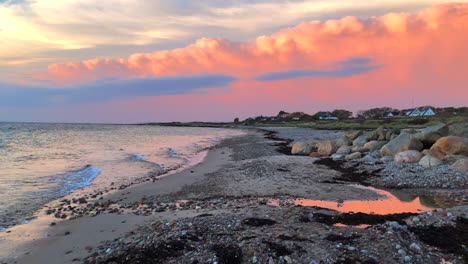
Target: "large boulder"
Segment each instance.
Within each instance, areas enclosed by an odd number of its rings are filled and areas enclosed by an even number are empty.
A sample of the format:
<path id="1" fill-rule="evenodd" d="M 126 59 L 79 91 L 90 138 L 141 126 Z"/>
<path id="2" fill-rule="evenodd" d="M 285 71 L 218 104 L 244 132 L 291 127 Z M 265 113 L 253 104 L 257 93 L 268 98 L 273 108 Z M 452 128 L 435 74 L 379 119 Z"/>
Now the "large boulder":
<path id="1" fill-rule="evenodd" d="M 400 163 L 414 163 L 418 162 L 423 158 L 423 154 L 421 152 L 414 150 L 406 150 L 408 151 L 403 151 L 396 154 L 394 158 L 394 161 Z"/>
<path id="2" fill-rule="evenodd" d="M 336 146 L 336 142 L 331 140 L 326 141 L 317 143 L 317 152 L 321 155 L 325 156 L 329 156 L 333 154 L 337 151 L 338 147 Z"/>
<path id="3" fill-rule="evenodd" d="M 338 139 L 336 143 L 337 147 L 346 146 L 351 146 L 353 142 L 351 139 L 346 136 L 343 136 L 339 139 Z"/>
<path id="4" fill-rule="evenodd" d="M 449 134 L 454 136 L 467 137 L 468 137 L 468 122 L 463 122 L 465 123 L 459 123 L 450 125 L 449 128 Z"/>
<path id="5" fill-rule="evenodd" d="M 422 151 L 422 154 L 429 156 L 435 157 L 436 158 L 440 160 L 444 160 L 444 159 L 446 155 L 443 153 L 439 151 L 431 149 L 426 149 Z"/>
<path id="6" fill-rule="evenodd" d="M 416 138 L 421 141 L 424 145 L 429 147 L 433 145 L 436 141 L 442 137 L 447 136 L 449 133 L 449 128 L 446 124 L 440 123 L 439 124 L 422 129 L 417 135 L 416 133 Z"/>
<path id="7" fill-rule="evenodd" d="M 423 144 L 412 135 L 407 133 L 403 133 L 398 136 L 383 146 L 380 151 L 383 157 L 384 156 L 393 156 L 399 152 L 400 152 L 408 150 L 414 150 L 421 151 L 423 148 Z"/>
<path id="8" fill-rule="evenodd" d="M 346 131 L 345 130 L 344 135 L 347 137 L 352 140 L 353 140 L 362 135 L 363 133 L 362 131 L 358 130 L 354 130 L 352 131 Z"/>
<path id="9" fill-rule="evenodd" d="M 375 150 L 380 150 L 382 147 L 388 143 L 388 141 L 370 141 L 364 145 L 364 149 L 365 148 L 369 149 L 370 152 L 377 151 Z"/>
<path id="10" fill-rule="evenodd" d="M 450 168 L 464 173 L 468 173 L 468 159 L 462 159 L 455 162 L 455 163 L 450 166 Z"/>
<path id="11" fill-rule="evenodd" d="M 340 146 L 336 152 L 336 154 L 342 155 L 346 155 L 352 152 L 350 151 L 352 150 L 350 146 L 341 146 L 341 148 Z"/>
<path id="12" fill-rule="evenodd" d="M 443 137 L 436 141 L 432 147 L 430 148 L 439 151 L 445 154 L 458 155 L 463 155 L 468 156 L 468 138 L 464 137 L 453 136 L 449 136 L 447 137 Z"/>
<path id="13" fill-rule="evenodd" d="M 303 142 L 299 141 L 292 144 L 291 154 L 296 155 L 309 155 L 312 151 L 312 144 L 311 144 L 307 142 Z"/>
<path id="14" fill-rule="evenodd" d="M 419 164 L 425 167 L 433 167 L 442 165 L 444 163 L 441 160 L 435 157 L 431 156 L 424 156 L 419 162 Z"/>

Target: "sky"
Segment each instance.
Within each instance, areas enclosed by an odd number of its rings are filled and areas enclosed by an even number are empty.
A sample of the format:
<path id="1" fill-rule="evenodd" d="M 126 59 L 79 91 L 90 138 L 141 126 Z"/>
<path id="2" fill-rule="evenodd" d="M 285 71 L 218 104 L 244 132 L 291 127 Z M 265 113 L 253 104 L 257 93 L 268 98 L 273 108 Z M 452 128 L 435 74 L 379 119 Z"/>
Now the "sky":
<path id="1" fill-rule="evenodd" d="M 156 121 L 226 121 L 260 115 L 276 115 L 280 110 L 313 113 L 324 110 L 345 109 L 355 111 L 383 106 L 405 108 L 422 105 L 445 106 L 468 106 L 468 0 L 455 2 L 431 0 L 370 0 L 360 1 L 338 0 L 208 0 L 204 1 L 174 0 L 169 1 L 121 0 L 0 0 L 0 121 L 134 123 Z"/>

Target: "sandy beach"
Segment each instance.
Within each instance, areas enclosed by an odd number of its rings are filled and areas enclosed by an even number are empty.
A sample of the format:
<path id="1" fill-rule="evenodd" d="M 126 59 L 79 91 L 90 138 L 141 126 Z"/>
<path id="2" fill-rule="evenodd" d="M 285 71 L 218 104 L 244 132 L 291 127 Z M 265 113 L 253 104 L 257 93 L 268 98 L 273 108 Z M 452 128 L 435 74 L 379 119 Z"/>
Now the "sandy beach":
<path id="1" fill-rule="evenodd" d="M 357 182 L 336 182 L 343 172 L 320 163 L 318 158 L 286 155 L 280 151 L 288 141 L 277 141 L 276 136 L 293 139 L 308 132 L 314 140 L 334 139 L 341 135 L 340 131 L 292 130 L 275 133 L 249 129 L 245 135 L 224 140 L 208 151 L 203 161 L 189 168 L 162 178 L 156 178 L 102 195 L 82 194 L 78 197 L 61 199 L 50 204 L 38 213 L 38 218 L 25 225 L 16 226 L 0 234 L 1 254 L 0 263 L 236 263 L 358 263 L 440 263 L 441 259 L 463 264 L 463 250 L 454 245 L 437 247 L 423 243 L 427 237 L 419 236 L 423 229 L 435 226 L 454 228 L 453 236 L 466 234 L 466 207 L 460 206 L 449 209 L 438 209 L 433 213 L 431 205 L 418 197 L 410 199 L 408 208 L 400 212 L 396 209 L 402 197 L 414 195 L 410 190 L 400 190 L 400 194 L 389 198 L 392 194 L 370 188 L 364 188 Z M 374 204 L 375 208 L 384 206 L 385 210 L 376 213 L 371 202 L 392 199 L 393 206 Z M 458 244 L 462 243 L 463 238 L 454 237 Z"/>

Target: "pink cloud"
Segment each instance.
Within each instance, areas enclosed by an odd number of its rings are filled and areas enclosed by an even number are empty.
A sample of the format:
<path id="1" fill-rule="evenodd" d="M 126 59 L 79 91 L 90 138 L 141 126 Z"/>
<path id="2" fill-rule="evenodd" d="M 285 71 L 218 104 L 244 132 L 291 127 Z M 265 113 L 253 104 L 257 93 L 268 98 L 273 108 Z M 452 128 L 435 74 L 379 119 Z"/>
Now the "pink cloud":
<path id="1" fill-rule="evenodd" d="M 294 27 L 285 29 L 269 36 L 261 36 L 250 42 L 238 44 L 227 40 L 203 38 L 184 48 L 131 55 L 124 59 L 95 59 L 84 61 L 52 64 L 46 70 L 35 73 L 37 78 L 51 80 L 60 84 L 74 85 L 111 77 L 128 78 L 154 76 L 167 76 L 208 74 L 224 74 L 242 79 L 230 86 L 231 92 L 163 97 L 165 101 L 203 114 L 205 105 L 215 101 L 224 107 L 222 116 L 237 115 L 231 111 L 246 112 L 275 111 L 283 109 L 315 111 L 323 108 L 348 107 L 353 110 L 386 104 L 392 106 L 409 106 L 413 97 L 418 104 L 448 105 L 453 104 L 467 104 L 468 86 L 468 4 L 446 4 L 431 7 L 417 14 L 393 13 L 364 20 L 349 16 L 338 20 L 304 22 Z M 249 81 L 253 77 L 267 73 L 294 70 L 336 70 L 338 62 L 356 57 L 369 58 L 373 65 L 381 65 L 381 68 L 361 74 L 339 78 L 307 77 L 289 80 L 269 81 Z M 154 97 L 146 100 L 161 101 Z"/>

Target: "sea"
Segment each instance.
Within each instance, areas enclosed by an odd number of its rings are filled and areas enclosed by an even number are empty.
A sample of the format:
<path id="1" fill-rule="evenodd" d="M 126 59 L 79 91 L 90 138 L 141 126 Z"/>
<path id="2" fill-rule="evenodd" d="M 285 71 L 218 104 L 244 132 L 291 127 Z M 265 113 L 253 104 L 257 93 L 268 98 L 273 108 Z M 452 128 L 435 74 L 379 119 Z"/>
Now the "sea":
<path id="1" fill-rule="evenodd" d="M 193 163 L 199 161 L 207 149 L 215 145 L 223 139 L 243 134 L 240 130 L 215 128 L 177 127 L 142 125 L 67 124 L 25 123 L 0 123 L 0 233 L 12 226 L 26 223 L 34 217 L 34 213 L 49 202 L 78 191 L 95 190 L 107 190 L 113 186 L 128 185 L 155 173 L 159 175 L 189 166 Z"/>

